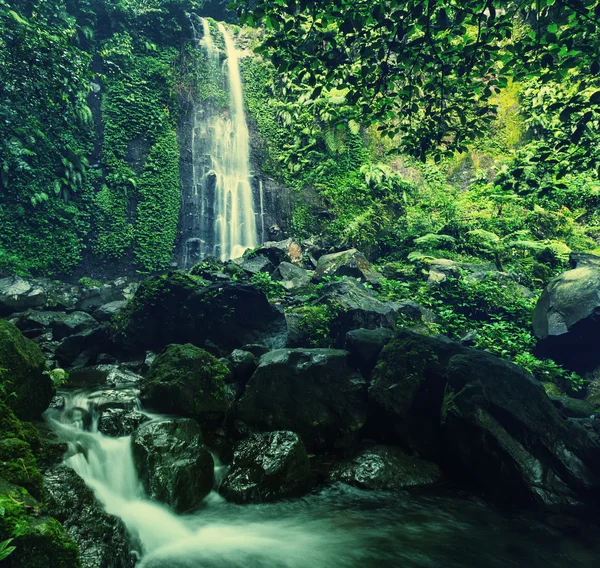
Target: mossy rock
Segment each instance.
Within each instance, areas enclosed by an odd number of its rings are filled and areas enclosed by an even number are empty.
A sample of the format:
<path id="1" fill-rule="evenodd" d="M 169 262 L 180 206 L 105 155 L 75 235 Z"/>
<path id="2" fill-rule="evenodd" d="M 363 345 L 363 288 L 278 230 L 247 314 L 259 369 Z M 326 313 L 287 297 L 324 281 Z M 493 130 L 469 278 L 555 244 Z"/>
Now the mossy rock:
<path id="1" fill-rule="evenodd" d="M 0 320 L 0 385 L 4 392 L 8 404 L 18 417 L 26 420 L 39 418 L 47 408 L 54 394 L 54 389 L 50 377 L 43 373 L 45 360 L 41 351 L 37 344 L 23 336 L 16 326 L 4 320 Z"/>
<path id="2" fill-rule="evenodd" d="M 141 283 L 134 296 L 122 310 L 111 321 L 114 342 L 120 347 L 127 351 L 141 352 L 147 350 L 157 350 L 172 342 L 184 341 L 184 327 L 182 327 L 182 308 L 185 302 L 192 292 L 202 286 L 202 280 L 181 272 L 172 272 L 167 274 L 148 278 Z"/>
<path id="3" fill-rule="evenodd" d="M 170 345 L 157 356 L 141 386 L 141 395 L 142 402 L 157 411 L 195 417 L 197 418 L 223 414 L 231 404 L 230 393 L 224 381 L 231 375 L 229 369 L 220 361 L 204 350 L 189 344 L 182 345 Z"/>
<path id="4" fill-rule="evenodd" d="M 11 545 L 17 547 L 1 564 L 7 568 L 77 568 L 81 567 L 78 546 L 67 534 L 62 526 L 56 519 L 41 514 L 41 505 L 23 488 L 0 479 L 0 509 L 3 513 L 0 517 L 0 541 L 12 538 Z"/>
<path id="5" fill-rule="evenodd" d="M 24 427 L 6 404 L 0 402 L 0 478 L 25 488 L 36 497 L 40 496 L 42 488 L 42 477 L 38 470 L 36 460 L 31 450 L 30 442 L 34 440 L 34 435 L 31 430 L 31 426 Z"/>

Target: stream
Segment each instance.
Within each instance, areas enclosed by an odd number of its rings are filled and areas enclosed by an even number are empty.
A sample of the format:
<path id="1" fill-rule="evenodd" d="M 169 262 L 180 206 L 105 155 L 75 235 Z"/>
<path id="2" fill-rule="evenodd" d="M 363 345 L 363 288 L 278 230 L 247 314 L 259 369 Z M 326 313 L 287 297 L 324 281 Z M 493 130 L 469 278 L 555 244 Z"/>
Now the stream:
<path id="1" fill-rule="evenodd" d="M 70 445 L 64 462 L 80 475 L 107 511 L 123 521 L 139 554 L 138 568 L 388 568 L 439 567 L 450 568 L 563 567 L 596 567 L 600 556 L 600 540 L 597 529 L 588 527 L 575 538 L 568 538 L 530 515 L 504 515 L 473 495 L 452 495 L 367 492 L 341 484 L 322 488 L 301 499 L 244 506 L 229 503 L 213 490 L 194 514 L 176 515 L 167 507 L 147 499 L 137 475 L 131 449 L 131 436 L 112 438 L 98 432 L 99 407 L 102 391 L 61 393 L 65 400 L 64 408 L 48 410 L 47 418 L 59 437 Z M 227 469 L 215 458 L 215 477 L 217 486 Z M 158 419 L 158 415 L 146 414 L 151 419 Z"/>

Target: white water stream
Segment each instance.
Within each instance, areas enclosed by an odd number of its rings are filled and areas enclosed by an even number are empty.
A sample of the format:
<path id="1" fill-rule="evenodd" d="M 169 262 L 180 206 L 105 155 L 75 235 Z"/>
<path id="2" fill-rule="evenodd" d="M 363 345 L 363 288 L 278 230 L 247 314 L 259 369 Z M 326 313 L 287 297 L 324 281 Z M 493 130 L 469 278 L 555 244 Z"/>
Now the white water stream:
<path id="1" fill-rule="evenodd" d="M 264 214 L 256 210 L 250 171 L 250 137 L 245 115 L 242 83 L 239 65 L 239 54 L 229 30 L 221 23 L 216 24 L 225 46 L 226 61 L 220 65 L 220 52 L 213 39 L 209 21 L 201 17 L 202 38 L 191 20 L 195 41 L 204 49 L 206 56 L 206 69 L 210 82 L 218 88 L 226 87 L 229 100 L 225 108 L 219 106 L 213 101 L 203 101 L 195 108 L 192 136 L 192 175 L 193 189 L 188 210 L 184 207 L 183 217 L 186 240 L 184 251 L 184 264 L 187 269 L 201 258 L 212 255 L 224 260 L 241 256 L 246 249 L 255 247 L 259 241 L 256 217 Z"/>

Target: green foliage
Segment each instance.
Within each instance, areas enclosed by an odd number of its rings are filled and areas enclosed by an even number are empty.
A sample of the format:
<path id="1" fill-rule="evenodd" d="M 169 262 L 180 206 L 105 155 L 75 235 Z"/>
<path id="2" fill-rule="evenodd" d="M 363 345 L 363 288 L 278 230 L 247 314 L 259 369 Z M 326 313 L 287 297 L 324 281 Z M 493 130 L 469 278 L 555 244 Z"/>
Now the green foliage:
<path id="1" fill-rule="evenodd" d="M 332 347 L 334 342 L 334 332 L 333 325 L 334 321 L 339 315 L 339 308 L 329 303 L 319 303 L 312 305 L 308 305 L 293 309 L 291 312 L 300 318 L 297 328 L 302 337 L 305 338 L 306 342 L 309 347 Z"/>
<path id="2" fill-rule="evenodd" d="M 285 287 L 280 282 L 272 280 L 270 274 L 263 272 L 258 272 L 252 276 L 250 282 L 266 295 L 269 300 L 273 300 L 278 299 L 285 295 Z"/>
<path id="3" fill-rule="evenodd" d="M 14 539 L 15 538 L 11 538 L 0 542 L 0 561 L 6 559 L 16 548 L 15 546 L 11 546 L 11 544 Z"/>

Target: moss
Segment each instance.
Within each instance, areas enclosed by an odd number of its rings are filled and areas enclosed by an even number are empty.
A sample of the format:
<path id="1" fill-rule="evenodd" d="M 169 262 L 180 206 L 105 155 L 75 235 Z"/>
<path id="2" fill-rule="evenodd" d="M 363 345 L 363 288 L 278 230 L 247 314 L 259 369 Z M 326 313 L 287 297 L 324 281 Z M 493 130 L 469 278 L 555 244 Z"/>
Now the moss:
<path id="1" fill-rule="evenodd" d="M 98 280 L 93 279 L 89 277 L 83 277 L 78 280 L 79 284 L 82 288 L 87 289 L 96 288 L 102 286 L 102 282 Z"/>
<path id="2" fill-rule="evenodd" d="M 224 412 L 229 406 L 228 392 L 225 381 L 230 375 L 229 369 L 219 360 L 204 350 L 190 344 L 170 345 L 155 359 L 142 386 L 142 398 L 152 407 L 160 411 L 178 413 L 196 417 L 200 417 L 207 413 Z"/>
<path id="3" fill-rule="evenodd" d="M 52 518 L 41 514 L 42 506 L 22 488 L 0 479 L 0 509 L 4 512 L 0 517 L 0 541 L 9 538 L 14 538 L 12 543 L 16 548 L 8 560 L 8 566 L 21 566 L 29 568 L 80 568 L 80 562 L 78 546 L 67 534 L 59 522 Z"/>
<path id="4" fill-rule="evenodd" d="M 32 341 L 24 337 L 20 331 L 13 324 L 0 319 L 0 368 L 2 372 L 0 376 L 1 386 L 10 408 L 21 418 L 38 418 L 47 407 L 53 395 L 53 387 L 50 378 L 43 374 L 45 360 L 39 347 Z"/>

